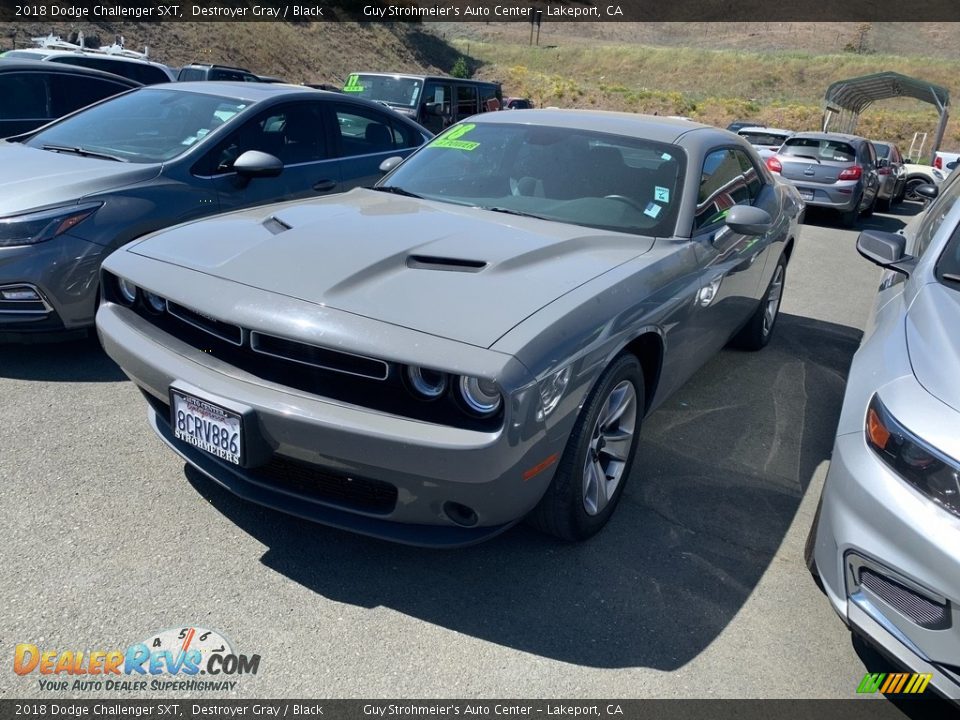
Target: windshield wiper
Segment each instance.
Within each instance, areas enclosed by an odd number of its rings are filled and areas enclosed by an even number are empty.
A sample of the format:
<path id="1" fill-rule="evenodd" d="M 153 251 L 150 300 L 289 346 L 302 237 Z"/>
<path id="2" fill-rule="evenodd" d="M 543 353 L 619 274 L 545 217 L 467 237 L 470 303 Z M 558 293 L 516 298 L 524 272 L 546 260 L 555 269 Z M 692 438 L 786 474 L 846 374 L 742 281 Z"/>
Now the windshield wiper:
<path id="1" fill-rule="evenodd" d="M 478 205 L 477 208 L 494 212 L 518 216 L 546 220 L 550 219 L 534 214 L 516 210 L 509 208 L 497 206 L 482 206 Z"/>
<path id="2" fill-rule="evenodd" d="M 85 149 L 81 147 L 54 145 L 43 145 L 42 150 L 79 155 L 86 157 L 91 157 L 110 160 L 120 162 L 130 162 L 125 158 L 106 153 Z"/>
<path id="3" fill-rule="evenodd" d="M 398 186 L 392 186 L 388 185 L 386 186 L 377 186 L 370 188 L 375 191 L 385 192 L 412 198 L 422 199 L 422 196 L 418 195 Z"/>

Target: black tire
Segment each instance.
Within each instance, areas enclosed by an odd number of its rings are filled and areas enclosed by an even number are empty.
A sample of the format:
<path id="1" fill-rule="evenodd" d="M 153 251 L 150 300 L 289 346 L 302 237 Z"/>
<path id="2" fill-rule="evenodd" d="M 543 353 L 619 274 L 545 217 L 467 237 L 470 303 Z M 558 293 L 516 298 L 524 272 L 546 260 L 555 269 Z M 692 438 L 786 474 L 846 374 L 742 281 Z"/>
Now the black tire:
<path id="1" fill-rule="evenodd" d="M 735 335 L 730 344 L 734 347 L 746 350 L 757 351 L 765 347 L 770 341 L 776 326 L 785 282 L 787 261 L 785 256 L 781 255 L 774 269 L 771 279 L 757 308 L 745 326 Z M 770 303 L 775 301 L 772 319 L 767 315 Z M 775 292 L 777 297 L 772 297 Z"/>
<path id="2" fill-rule="evenodd" d="M 529 517 L 530 523 L 543 532 L 568 541 L 584 540 L 600 531 L 612 515 L 622 495 L 630 474 L 638 444 L 638 440 L 645 403 L 644 376 L 639 360 L 633 354 L 625 353 L 615 358 L 598 379 L 574 426 L 552 482 L 539 503 Z M 632 386 L 635 406 L 632 434 L 614 491 L 601 509 L 592 513 L 587 508 L 585 485 L 588 458 L 597 456 L 592 447 L 601 412 L 607 408 L 613 394 L 625 382 Z M 627 414 L 626 410 L 618 419 Z"/>
<path id="3" fill-rule="evenodd" d="M 914 177 L 908 180 L 907 181 L 904 188 L 904 200 L 923 202 L 924 198 L 916 193 L 916 188 L 925 184 L 930 184 L 926 179 Z"/>

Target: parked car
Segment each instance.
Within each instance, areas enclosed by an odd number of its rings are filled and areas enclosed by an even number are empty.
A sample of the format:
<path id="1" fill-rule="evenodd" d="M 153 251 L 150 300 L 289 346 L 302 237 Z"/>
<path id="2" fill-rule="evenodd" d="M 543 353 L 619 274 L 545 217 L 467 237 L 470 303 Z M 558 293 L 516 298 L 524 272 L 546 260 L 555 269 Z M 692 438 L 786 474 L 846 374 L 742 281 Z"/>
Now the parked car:
<path id="1" fill-rule="evenodd" d="M 918 188 L 924 185 L 940 186 L 948 176 L 947 173 L 927 165 L 906 163 L 903 167 L 903 173 L 905 181 L 904 188 L 904 199 L 911 201 L 925 201 L 924 197 L 917 193 Z"/>
<path id="2" fill-rule="evenodd" d="M 764 160 L 773 155 L 779 150 L 785 140 L 794 135 L 793 131 L 776 128 L 750 126 L 738 129 L 737 134 L 744 138 L 753 145 L 760 157 Z"/>
<path id="3" fill-rule="evenodd" d="M 762 126 L 762 124 L 755 121 L 749 121 L 739 120 L 730 123 L 726 128 L 728 131 L 736 133 L 741 129 L 747 127 L 755 127 Z"/>
<path id="4" fill-rule="evenodd" d="M 128 78 L 144 85 L 156 84 L 170 82 L 176 79 L 176 74 L 172 68 L 145 58 L 116 54 L 94 50 L 61 50 L 46 48 L 24 48 L 5 52 L 2 57 L 10 59 L 35 60 L 95 69 Z"/>
<path id="5" fill-rule="evenodd" d="M 869 230 L 860 234 L 856 247 L 862 256 L 886 269 L 863 338 L 851 364 L 831 462 L 807 548 L 807 559 L 835 610 L 849 627 L 915 673 L 932 674 L 931 685 L 948 698 L 960 699 L 960 467 L 960 339 L 955 329 L 960 325 L 960 180 L 955 177 L 942 187 L 939 197 L 901 235 Z M 937 191 L 926 185 L 927 198 Z"/>
<path id="6" fill-rule="evenodd" d="M 871 141 L 876 151 L 878 163 L 877 173 L 880 180 L 880 187 L 878 191 L 878 207 L 882 210 L 889 210 L 891 206 L 902 201 L 905 196 L 907 176 L 904 170 L 904 159 L 899 149 L 894 143 Z"/>
<path id="7" fill-rule="evenodd" d="M 582 539 L 600 530 L 614 512 L 630 473 L 642 419 L 728 341 L 753 350 L 767 345 L 774 331 L 789 258 L 795 246 L 802 203 L 796 191 L 771 177 L 750 146 L 722 130 L 686 121 L 616 113 L 532 110 L 481 114 L 436 138 L 372 187 L 321 200 L 277 204 L 191 223 L 136 241 L 107 258 L 97 324 L 106 350 L 144 392 L 154 428 L 169 446 L 202 472 L 243 498 L 329 525 L 414 544 L 457 545 L 490 538 L 530 513 L 538 527 L 565 539 Z"/>
<path id="8" fill-rule="evenodd" d="M 880 185 L 876 153 L 871 143 L 864 138 L 847 134 L 811 132 L 797 134 L 785 141 L 777 154 L 767 159 L 767 168 L 798 188 L 801 196 L 807 205 L 831 208 L 840 212 L 842 224 L 852 227 L 859 216 L 872 214 Z"/>
<path id="9" fill-rule="evenodd" d="M 502 106 L 502 93 L 500 84 L 458 78 L 439 76 L 363 72 L 350 74 L 342 90 L 353 96 L 382 103 L 414 120 L 434 133 L 438 133 L 453 123 L 489 109 L 488 101 L 497 100 L 497 107 Z"/>
<path id="10" fill-rule="evenodd" d="M 34 332 L 82 329 L 93 325 L 100 262 L 112 250 L 141 235 L 189 219 L 286 198 L 308 197 L 373 184 L 380 176 L 379 165 L 386 157 L 405 156 L 430 136 L 422 127 L 374 103 L 292 86 L 204 82 L 145 87 L 102 102 L 0 147 L 0 332 Z"/>
<path id="11" fill-rule="evenodd" d="M 85 68 L 27 60 L 0 58 L 0 97 L 5 98 L 0 105 L 0 137 L 7 137 L 27 132 L 58 118 L 103 99 L 142 86 L 136 82 L 123 77 Z"/>
<path id="12" fill-rule="evenodd" d="M 938 150 L 934 154 L 933 167 L 944 172 L 945 174 L 949 174 L 956 166 L 960 157 L 960 153 L 943 151 Z"/>
<path id="13" fill-rule="evenodd" d="M 249 82 L 283 82 L 282 80 L 276 79 L 265 80 L 246 69 L 215 64 L 201 63 L 192 63 L 181 68 L 177 75 L 177 80 L 182 82 L 197 81 L 226 81 Z"/>
<path id="14" fill-rule="evenodd" d="M 503 108 L 507 110 L 526 109 L 532 109 L 535 107 L 532 101 L 528 98 L 508 97 L 503 100 Z"/>

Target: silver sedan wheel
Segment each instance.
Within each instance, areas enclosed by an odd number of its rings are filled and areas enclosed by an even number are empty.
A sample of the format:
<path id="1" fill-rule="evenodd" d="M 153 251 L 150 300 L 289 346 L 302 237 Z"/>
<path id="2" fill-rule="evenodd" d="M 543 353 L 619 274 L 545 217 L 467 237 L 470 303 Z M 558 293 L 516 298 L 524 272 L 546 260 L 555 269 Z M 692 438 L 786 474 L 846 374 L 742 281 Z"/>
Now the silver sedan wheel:
<path id="1" fill-rule="evenodd" d="M 635 389 L 631 381 L 625 380 L 615 386 L 606 399 L 591 434 L 583 471 L 583 504 L 588 515 L 596 515 L 603 511 L 614 495 L 621 481 L 634 440 L 637 411 L 637 398 Z"/>
<path id="2" fill-rule="evenodd" d="M 782 295 L 783 287 L 784 267 L 782 264 L 778 264 L 773 278 L 767 294 L 766 305 L 764 313 L 762 330 L 764 336 L 768 336 L 772 329 L 777 316 Z"/>

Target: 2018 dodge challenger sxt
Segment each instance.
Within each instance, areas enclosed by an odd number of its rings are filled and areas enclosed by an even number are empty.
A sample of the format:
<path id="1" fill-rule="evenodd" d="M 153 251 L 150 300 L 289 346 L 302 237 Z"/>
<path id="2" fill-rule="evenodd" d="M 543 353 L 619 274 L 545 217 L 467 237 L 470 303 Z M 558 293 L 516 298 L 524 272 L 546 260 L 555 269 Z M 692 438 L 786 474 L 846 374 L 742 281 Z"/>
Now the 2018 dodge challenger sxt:
<path id="1" fill-rule="evenodd" d="M 613 514 L 631 470 L 642 418 L 729 341 L 757 350 L 771 340 L 803 204 L 796 191 L 772 178 L 746 141 L 724 131 L 690 122 L 625 114 L 570 111 L 488 113 L 452 127 L 386 175 L 376 186 L 322 199 L 276 204 L 182 225 L 129 244 L 106 260 L 97 323 L 104 347 L 144 392 L 154 429 L 170 447 L 210 478 L 249 500 L 330 525 L 408 543 L 450 546 L 483 540 L 530 514 L 536 526 L 565 539 L 583 539 L 598 531 Z"/>

